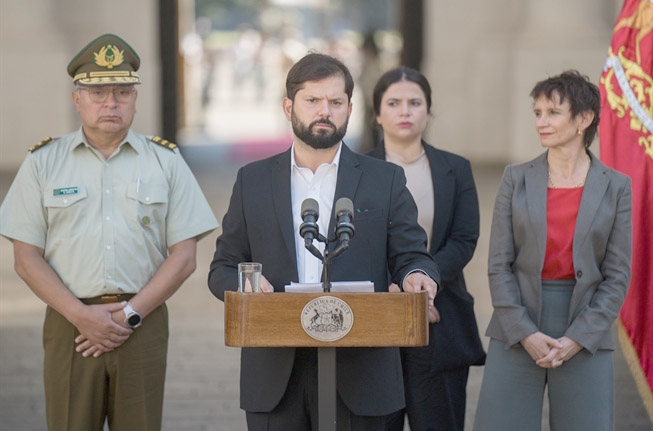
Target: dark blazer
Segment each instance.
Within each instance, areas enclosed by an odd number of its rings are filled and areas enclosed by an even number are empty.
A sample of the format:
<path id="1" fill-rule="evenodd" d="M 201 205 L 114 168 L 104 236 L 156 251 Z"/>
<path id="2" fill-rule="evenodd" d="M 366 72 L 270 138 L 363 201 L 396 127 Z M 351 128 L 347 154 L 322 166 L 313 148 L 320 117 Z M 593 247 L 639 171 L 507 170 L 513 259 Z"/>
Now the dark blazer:
<path id="1" fill-rule="evenodd" d="M 442 322 L 430 324 L 430 340 L 433 370 L 440 370 L 472 365 L 483 365 L 485 356 L 473 310 L 473 297 L 468 293 L 463 273 L 463 269 L 471 259 L 475 250 L 479 234 L 479 203 L 470 163 L 467 159 L 452 153 L 437 149 L 422 140 L 425 152 L 429 162 L 434 193 L 434 216 L 430 252 L 440 271 L 442 283 L 434 304 L 441 314 Z M 382 143 L 367 155 L 386 160 L 385 147 Z"/>
<path id="2" fill-rule="evenodd" d="M 346 253 L 334 259 L 331 268 L 331 281 L 372 280 L 376 291 L 388 291 L 388 267 L 392 280 L 400 283 L 409 272 L 420 268 L 439 283 L 440 277 L 437 267 L 426 250 L 426 235 L 417 222 L 417 208 L 406 186 L 403 170 L 392 164 L 355 154 L 342 144 L 334 202 L 342 196 L 353 200 L 355 234 Z M 217 240 L 215 255 L 210 267 L 209 286 L 214 295 L 223 300 L 225 290 L 237 290 L 237 263 L 244 261 L 254 261 L 263 263 L 263 274 L 279 293 L 287 283 L 298 280 L 296 256 L 293 223 L 290 189 L 291 154 L 289 150 L 270 158 L 249 164 L 239 170 L 228 210 L 222 224 L 223 232 Z M 405 406 L 399 348 L 338 348 L 337 353 L 337 390 L 349 409 L 357 415 L 376 416 L 388 414 Z M 274 409 L 284 394 L 292 370 L 295 348 L 243 348 L 241 356 L 241 409 L 254 412 L 268 412 Z M 335 223 L 332 213 L 328 236 L 334 237 Z"/>
<path id="3" fill-rule="evenodd" d="M 576 281 L 571 300 L 566 335 L 580 344 L 592 354 L 598 349 L 615 349 L 611 327 L 621 308 L 629 285 L 632 240 L 631 201 L 631 182 L 627 176 L 607 167 L 590 153 L 591 161 L 579 207 L 573 239 L 573 261 Z M 548 173 L 547 152 L 531 161 L 506 167 L 495 203 L 491 233 L 488 271 L 494 310 L 486 334 L 505 343 L 508 348 L 539 329 L 541 313 L 541 275 L 546 249 L 546 214 Z"/>

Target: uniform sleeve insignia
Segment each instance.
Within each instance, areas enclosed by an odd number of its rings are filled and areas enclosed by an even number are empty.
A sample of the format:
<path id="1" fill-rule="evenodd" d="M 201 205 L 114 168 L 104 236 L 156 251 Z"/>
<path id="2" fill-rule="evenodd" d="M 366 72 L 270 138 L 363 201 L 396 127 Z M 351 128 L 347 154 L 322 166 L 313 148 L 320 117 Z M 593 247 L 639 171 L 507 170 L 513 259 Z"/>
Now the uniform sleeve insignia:
<path id="1" fill-rule="evenodd" d="M 170 150 L 174 150 L 177 146 L 177 145 L 169 141 L 158 136 L 155 136 L 151 138 L 152 142 L 153 142 Z"/>
<path id="2" fill-rule="evenodd" d="M 54 140 L 53 139 L 52 137 L 46 137 L 46 138 L 35 145 L 32 146 L 27 150 L 31 153 L 39 149 Z"/>

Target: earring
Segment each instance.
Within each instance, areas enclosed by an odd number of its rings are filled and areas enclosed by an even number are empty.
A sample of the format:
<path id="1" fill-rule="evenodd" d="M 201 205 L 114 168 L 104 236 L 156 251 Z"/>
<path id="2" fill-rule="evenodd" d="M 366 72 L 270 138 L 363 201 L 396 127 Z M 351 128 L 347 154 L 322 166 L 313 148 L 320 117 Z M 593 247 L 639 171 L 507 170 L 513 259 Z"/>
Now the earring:
<path id="1" fill-rule="evenodd" d="M 579 128 L 578 131 L 578 135 L 582 136 L 582 132 Z"/>

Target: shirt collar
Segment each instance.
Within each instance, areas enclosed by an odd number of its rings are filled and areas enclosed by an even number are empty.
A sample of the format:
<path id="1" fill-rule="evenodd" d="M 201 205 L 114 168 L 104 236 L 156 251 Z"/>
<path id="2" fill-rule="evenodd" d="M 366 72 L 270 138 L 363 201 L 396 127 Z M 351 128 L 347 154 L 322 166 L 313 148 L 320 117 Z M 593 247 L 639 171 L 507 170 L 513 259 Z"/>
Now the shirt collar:
<path id="1" fill-rule="evenodd" d="M 342 146 L 342 142 L 341 140 L 338 144 L 338 149 L 330 165 L 334 165 L 337 169 L 339 163 L 341 152 Z M 294 168 L 301 168 L 296 163 L 294 153 L 295 143 L 293 142 L 291 149 L 291 167 Z"/>
<path id="2" fill-rule="evenodd" d="M 140 153 L 143 148 L 142 142 L 138 139 L 133 131 L 129 129 L 127 134 L 119 146 L 119 148 L 126 144 L 135 150 L 137 154 Z M 85 135 L 83 131 L 83 127 L 80 126 L 73 138 L 73 144 L 71 147 L 71 151 L 77 148 L 81 145 L 83 145 L 88 148 L 92 148 L 88 142 Z"/>

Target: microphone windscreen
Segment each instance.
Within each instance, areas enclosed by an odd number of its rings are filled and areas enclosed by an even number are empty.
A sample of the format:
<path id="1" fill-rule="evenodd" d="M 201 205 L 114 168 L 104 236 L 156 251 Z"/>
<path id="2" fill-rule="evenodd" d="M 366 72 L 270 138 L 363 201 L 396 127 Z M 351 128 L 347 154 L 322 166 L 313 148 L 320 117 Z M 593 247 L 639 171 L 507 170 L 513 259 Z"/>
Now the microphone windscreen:
<path id="1" fill-rule="evenodd" d="M 306 198 L 302 203 L 301 208 L 301 214 L 303 219 L 308 210 L 314 213 L 315 213 L 316 220 L 318 218 L 319 214 L 319 206 L 318 202 L 314 199 L 310 198 Z"/>
<path id="2" fill-rule="evenodd" d="M 354 209 L 353 203 L 350 199 L 346 197 L 342 197 L 336 201 L 335 208 L 335 214 L 337 215 L 344 211 L 346 211 L 349 215 L 351 219 L 353 219 Z"/>

